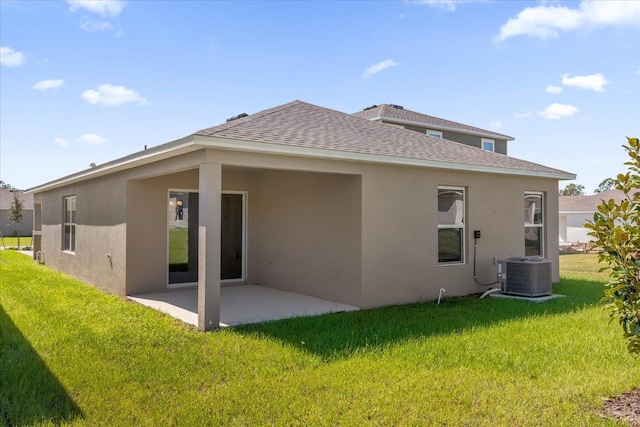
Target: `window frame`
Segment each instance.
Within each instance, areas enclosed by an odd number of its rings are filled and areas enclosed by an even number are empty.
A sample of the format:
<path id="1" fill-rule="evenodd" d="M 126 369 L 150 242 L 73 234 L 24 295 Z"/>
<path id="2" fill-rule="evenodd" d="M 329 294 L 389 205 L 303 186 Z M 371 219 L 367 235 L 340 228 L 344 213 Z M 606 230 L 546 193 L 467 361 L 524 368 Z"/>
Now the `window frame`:
<path id="1" fill-rule="evenodd" d="M 481 148 L 486 151 L 491 152 L 495 152 L 495 140 L 491 139 L 483 138 L 481 138 Z M 485 149 L 485 144 L 490 144 L 491 148 L 490 150 L 486 148 Z"/>
<path id="2" fill-rule="evenodd" d="M 443 134 L 442 131 L 433 130 L 429 129 L 426 129 L 426 135 L 435 138 L 441 139 L 443 138 Z"/>
<path id="3" fill-rule="evenodd" d="M 545 196 L 544 192 L 536 191 L 524 191 L 524 212 L 525 216 L 524 221 L 524 229 L 525 235 L 524 244 L 525 256 L 528 256 L 544 258 L 545 252 L 545 215 L 546 211 L 545 206 Z M 528 229 L 537 228 L 539 252 L 538 254 L 531 254 L 527 253 L 527 241 L 526 237 Z M 533 197 L 531 196 L 540 197 L 540 209 L 539 216 L 535 211 L 531 222 L 527 222 L 527 197 Z M 539 222 L 537 222 L 537 218 L 539 218 Z"/>
<path id="4" fill-rule="evenodd" d="M 438 228 L 437 226 L 438 234 L 437 242 L 438 254 L 438 265 L 442 266 L 463 265 L 466 263 L 466 195 L 467 191 L 466 187 L 441 185 L 437 189 L 437 207 L 439 207 L 440 197 L 441 191 L 454 191 L 462 193 L 462 216 L 460 224 L 453 223 L 453 224 L 440 224 L 440 218 L 438 218 Z M 441 230 L 452 230 L 459 230 L 460 248 L 459 260 L 445 261 L 441 261 L 440 243 L 440 239 L 439 235 Z M 438 213 L 440 212 L 438 208 Z"/>
<path id="5" fill-rule="evenodd" d="M 61 244 L 63 252 L 74 254 L 76 250 L 76 244 L 77 226 L 76 222 L 77 208 L 77 199 L 76 195 L 72 195 L 63 197 L 62 240 Z M 70 239 L 66 239 L 68 235 Z M 67 233 L 67 226 L 69 230 Z"/>

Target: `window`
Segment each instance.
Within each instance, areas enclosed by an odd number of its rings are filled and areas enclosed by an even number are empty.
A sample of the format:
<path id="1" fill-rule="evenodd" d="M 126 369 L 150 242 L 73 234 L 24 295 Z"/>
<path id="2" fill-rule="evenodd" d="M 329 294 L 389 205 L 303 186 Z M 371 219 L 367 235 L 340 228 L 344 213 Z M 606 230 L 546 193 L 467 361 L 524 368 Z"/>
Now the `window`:
<path id="1" fill-rule="evenodd" d="M 486 151 L 495 152 L 495 142 L 494 140 L 482 138 L 481 141 L 481 148 Z"/>
<path id="2" fill-rule="evenodd" d="M 441 264 L 459 264 L 464 262 L 463 256 L 464 250 L 464 196 L 465 192 L 464 188 L 452 187 L 438 187 L 438 262 Z"/>
<path id="3" fill-rule="evenodd" d="M 442 139 L 442 132 L 440 131 L 431 130 L 427 129 L 426 132 L 427 135 L 431 137 L 436 138 Z"/>
<path id="4" fill-rule="evenodd" d="M 76 223 L 76 196 L 64 197 L 64 213 L 63 236 L 63 251 L 75 252 Z"/>
<path id="5" fill-rule="evenodd" d="M 543 193 L 531 192 L 525 192 L 524 199 L 524 215 L 525 237 L 525 256 L 543 256 L 543 237 L 544 233 L 543 206 Z"/>

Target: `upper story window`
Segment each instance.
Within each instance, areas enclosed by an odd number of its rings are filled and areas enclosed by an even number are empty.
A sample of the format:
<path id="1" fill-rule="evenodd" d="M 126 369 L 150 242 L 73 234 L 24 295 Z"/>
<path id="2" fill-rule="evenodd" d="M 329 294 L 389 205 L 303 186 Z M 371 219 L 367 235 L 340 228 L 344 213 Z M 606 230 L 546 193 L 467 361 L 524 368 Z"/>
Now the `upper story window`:
<path id="1" fill-rule="evenodd" d="M 495 142 L 494 140 L 482 138 L 481 141 L 481 148 L 486 151 L 495 152 Z"/>
<path id="2" fill-rule="evenodd" d="M 69 196 L 64 198 L 64 211 L 63 234 L 63 251 L 75 252 L 76 221 L 76 196 Z"/>
<path id="3" fill-rule="evenodd" d="M 525 256 L 543 256 L 544 217 L 543 204 L 543 193 L 537 192 L 525 192 L 524 197 L 524 220 L 525 242 Z"/>
<path id="4" fill-rule="evenodd" d="M 431 137 L 436 138 L 442 139 L 442 132 L 440 131 L 431 130 L 427 129 L 426 132 L 427 135 Z"/>
<path id="5" fill-rule="evenodd" d="M 465 209 L 465 189 L 458 187 L 438 187 L 438 262 L 441 264 L 460 264 L 464 262 Z"/>

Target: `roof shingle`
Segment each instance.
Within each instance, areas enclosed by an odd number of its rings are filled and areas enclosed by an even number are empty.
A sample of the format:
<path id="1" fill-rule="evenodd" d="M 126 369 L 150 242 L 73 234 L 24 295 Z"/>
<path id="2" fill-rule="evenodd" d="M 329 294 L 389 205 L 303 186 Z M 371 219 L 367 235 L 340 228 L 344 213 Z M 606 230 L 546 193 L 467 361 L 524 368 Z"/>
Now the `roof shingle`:
<path id="1" fill-rule="evenodd" d="M 571 175 L 563 171 L 455 142 L 431 137 L 423 134 L 375 122 L 356 116 L 298 101 L 292 102 L 196 132 L 195 134 L 235 140 L 240 140 L 318 149 L 334 150 L 355 153 L 388 156 L 429 161 L 451 163 L 534 172 Z"/>
<path id="2" fill-rule="evenodd" d="M 611 190 L 591 195 L 581 196 L 559 196 L 559 212 L 595 212 L 598 210 L 598 206 L 604 201 L 608 201 L 612 198 L 616 203 L 620 203 L 626 196 L 621 190 L 614 189 Z"/>
<path id="3" fill-rule="evenodd" d="M 483 129 L 448 120 L 413 111 L 389 104 L 380 104 L 352 114 L 355 116 L 368 119 L 368 120 L 385 119 L 389 121 L 396 121 L 418 123 L 422 124 L 435 130 L 449 130 L 475 134 L 492 138 L 505 140 L 509 141 L 514 139 L 513 137 L 506 135 Z"/>

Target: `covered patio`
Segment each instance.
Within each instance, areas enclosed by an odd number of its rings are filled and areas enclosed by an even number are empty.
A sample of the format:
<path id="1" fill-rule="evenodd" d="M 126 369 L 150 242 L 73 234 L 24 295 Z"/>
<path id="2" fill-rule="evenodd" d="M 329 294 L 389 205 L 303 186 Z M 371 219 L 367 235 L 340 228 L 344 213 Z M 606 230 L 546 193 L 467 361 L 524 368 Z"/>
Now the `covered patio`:
<path id="1" fill-rule="evenodd" d="M 296 293 L 284 291 L 258 285 L 223 286 L 220 290 L 220 328 L 252 323 L 296 317 L 318 315 L 328 313 L 352 311 L 358 310 L 356 306 L 347 305 Z M 179 290 L 130 296 L 128 298 L 143 305 L 156 309 L 194 326 L 198 327 L 198 291 L 195 289 Z"/>

